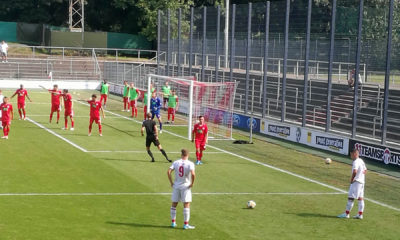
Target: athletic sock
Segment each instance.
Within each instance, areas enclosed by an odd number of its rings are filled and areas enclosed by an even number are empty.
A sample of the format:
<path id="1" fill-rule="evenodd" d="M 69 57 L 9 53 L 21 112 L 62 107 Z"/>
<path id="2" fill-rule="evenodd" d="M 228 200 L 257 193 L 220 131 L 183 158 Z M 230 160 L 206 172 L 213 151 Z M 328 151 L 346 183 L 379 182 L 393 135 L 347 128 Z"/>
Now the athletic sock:
<path id="1" fill-rule="evenodd" d="M 4 136 L 7 136 L 7 127 L 3 127 L 3 132 Z"/>
<path id="2" fill-rule="evenodd" d="M 161 152 L 166 159 L 169 160 L 167 155 L 165 151 L 163 150 L 165 149 L 160 149 Z"/>
<path id="3" fill-rule="evenodd" d="M 74 128 L 74 121 L 75 120 L 71 119 L 71 127 Z"/>
<path id="4" fill-rule="evenodd" d="M 163 126 L 162 122 L 159 123 L 160 126 L 160 130 L 162 130 L 162 124 Z"/>
<path id="5" fill-rule="evenodd" d="M 174 121 L 175 114 L 172 114 L 172 121 Z"/>
<path id="6" fill-rule="evenodd" d="M 18 110 L 20 118 L 22 118 L 22 113 L 21 109 Z"/>
<path id="7" fill-rule="evenodd" d="M 365 204 L 364 206 L 364 200 L 358 200 L 358 211 L 359 215 L 362 215 L 363 213 L 364 208 Z"/>
<path id="8" fill-rule="evenodd" d="M 67 129 L 68 125 L 68 120 L 69 119 L 65 118 L 65 129 Z"/>
<path id="9" fill-rule="evenodd" d="M 147 150 L 148 155 L 150 156 L 153 161 L 154 159 L 154 157 L 151 151 L 152 150 Z"/>
<path id="10" fill-rule="evenodd" d="M 200 159 L 201 162 L 203 155 L 203 151 L 201 150 L 199 155 Z"/>
<path id="11" fill-rule="evenodd" d="M 59 122 L 60 114 L 59 110 L 57 113 L 57 124 Z"/>
<path id="12" fill-rule="evenodd" d="M 196 151 L 196 159 L 199 160 L 200 160 L 200 152 Z"/>
<path id="13" fill-rule="evenodd" d="M 25 109 L 22 109 L 23 114 L 24 118 L 23 116 L 24 119 L 26 117 L 26 113 Z"/>
<path id="14" fill-rule="evenodd" d="M 183 209 L 184 223 L 185 225 L 189 223 L 190 217 L 190 208 L 185 208 Z"/>
<path id="15" fill-rule="evenodd" d="M 52 121 L 53 113 L 51 113 L 49 119 L 50 123 Z"/>
<path id="16" fill-rule="evenodd" d="M 176 208 L 175 207 L 171 207 L 170 210 L 171 220 L 173 223 L 176 222 Z"/>
<path id="17" fill-rule="evenodd" d="M 99 124 L 99 134 L 102 134 L 102 126 L 103 125 Z"/>
<path id="18" fill-rule="evenodd" d="M 348 200 L 346 207 L 346 214 L 349 214 L 354 204 L 354 201 L 352 200 Z"/>

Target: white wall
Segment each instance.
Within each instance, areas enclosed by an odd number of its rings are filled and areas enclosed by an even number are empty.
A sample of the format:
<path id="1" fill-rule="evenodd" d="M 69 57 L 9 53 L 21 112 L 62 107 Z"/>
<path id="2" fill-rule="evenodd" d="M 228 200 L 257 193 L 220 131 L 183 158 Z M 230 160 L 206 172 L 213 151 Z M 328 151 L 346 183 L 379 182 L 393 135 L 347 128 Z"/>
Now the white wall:
<path id="1" fill-rule="evenodd" d="M 0 89 L 15 89 L 19 88 L 20 84 L 23 84 L 25 88 L 30 89 L 35 89 L 40 88 L 40 85 L 46 88 L 52 88 L 54 84 L 57 84 L 60 89 L 66 89 L 89 90 L 93 90 L 97 88 L 99 88 L 101 82 L 100 81 L 96 81 L 90 80 L 92 81 L 82 80 L 73 80 L 63 81 L 59 80 L 55 81 L 43 80 L 17 80 L 13 79 L 15 80 L 0 80 Z"/>

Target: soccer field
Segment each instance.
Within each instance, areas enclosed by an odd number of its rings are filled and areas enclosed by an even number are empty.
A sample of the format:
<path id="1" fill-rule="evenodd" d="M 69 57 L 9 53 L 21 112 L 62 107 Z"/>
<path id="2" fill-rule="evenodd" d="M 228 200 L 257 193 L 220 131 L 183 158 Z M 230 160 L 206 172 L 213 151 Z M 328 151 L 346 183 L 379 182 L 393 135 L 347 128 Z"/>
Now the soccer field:
<path id="1" fill-rule="evenodd" d="M 144 112 L 139 108 L 138 119 L 130 119 L 130 113 L 122 112 L 122 101 L 116 96 L 109 100 L 103 121 L 103 137 L 98 136 L 97 124 L 93 126 L 92 136 L 88 137 L 89 107 L 81 102 L 74 101 L 75 131 L 61 130 L 64 122 L 63 113 L 59 124 L 48 123 L 50 107 L 50 93 L 30 90 L 29 94 L 33 102 L 27 104 L 27 121 L 19 121 L 15 98 L 13 99 L 14 115 L 9 139 L 0 141 L 0 239 L 208 239 L 398 239 L 400 235 L 400 180 L 370 171 L 367 175 L 365 216 L 363 220 L 339 219 L 335 217 L 344 211 L 351 168 L 348 164 L 334 162 L 330 165 L 325 165 L 320 157 L 290 149 L 257 139 L 253 145 L 233 145 L 231 141 L 210 141 L 204 156 L 204 165 L 196 166 L 197 179 L 195 183 L 190 223 L 197 228 L 193 230 L 182 230 L 183 218 L 181 203 L 177 209 L 177 229 L 170 228 L 170 186 L 166 175 L 169 164 L 153 145 L 156 162 L 152 164 L 145 150 L 145 138 L 139 134 Z M 165 125 L 160 141 L 171 160 L 179 159 L 181 148 L 188 148 L 191 153 L 190 160 L 195 161 L 194 144 L 182 137 L 187 133 L 187 129 L 178 120 L 176 126 Z M 74 99 L 89 99 L 90 92 L 73 92 Z M 256 209 L 246 209 L 247 200 L 254 200 L 257 204 Z M 356 215 L 357 207 L 356 202 L 351 215 Z M 4 91 L 4 95 L 10 96 L 14 91 Z"/>

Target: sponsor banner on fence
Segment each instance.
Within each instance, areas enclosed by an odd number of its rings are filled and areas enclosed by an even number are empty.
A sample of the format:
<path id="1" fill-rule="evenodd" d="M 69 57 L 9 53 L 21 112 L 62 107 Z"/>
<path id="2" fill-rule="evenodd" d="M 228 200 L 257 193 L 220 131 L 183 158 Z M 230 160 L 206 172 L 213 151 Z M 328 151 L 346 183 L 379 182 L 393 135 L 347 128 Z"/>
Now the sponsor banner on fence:
<path id="1" fill-rule="evenodd" d="M 384 146 L 367 143 L 356 140 L 350 140 L 350 149 L 356 148 L 359 150 L 360 156 L 361 158 L 379 162 L 383 163 L 387 165 L 391 165 L 400 166 L 400 150 Z"/>
<path id="2" fill-rule="evenodd" d="M 280 138 L 299 143 L 313 147 L 330 151 L 346 155 L 348 154 L 349 139 L 318 131 L 306 129 L 296 126 L 292 126 L 285 124 L 265 120 L 261 120 L 261 128 L 260 132 L 268 135 Z"/>
<path id="3" fill-rule="evenodd" d="M 109 92 L 113 94 L 122 96 L 123 92 L 124 85 L 117 84 L 113 83 L 108 83 L 109 85 Z M 101 88 L 101 85 L 100 86 Z"/>
<path id="4" fill-rule="evenodd" d="M 239 114 L 234 113 L 232 121 L 233 121 L 233 127 L 242 128 L 240 129 L 250 130 L 250 127 L 251 117 Z M 260 132 L 260 123 L 261 123 L 260 119 L 254 118 L 252 123 L 253 125 L 253 132 L 256 133 Z"/>

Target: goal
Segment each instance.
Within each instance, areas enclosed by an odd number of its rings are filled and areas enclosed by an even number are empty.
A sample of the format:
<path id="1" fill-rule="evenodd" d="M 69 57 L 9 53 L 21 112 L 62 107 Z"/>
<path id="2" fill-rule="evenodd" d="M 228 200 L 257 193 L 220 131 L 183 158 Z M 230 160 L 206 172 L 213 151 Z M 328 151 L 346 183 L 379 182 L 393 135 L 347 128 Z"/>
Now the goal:
<path id="1" fill-rule="evenodd" d="M 162 99 L 162 86 L 165 86 L 167 82 L 171 89 L 175 91 L 179 101 L 178 109 L 176 113 L 177 123 L 187 128 L 187 135 L 181 131 L 174 131 L 174 133 L 187 136 L 189 140 L 193 137 L 191 135 L 194 124 L 197 122 L 199 116 L 204 116 L 206 122 L 209 130 L 209 140 L 215 140 L 232 139 L 232 130 L 234 101 L 236 86 L 234 82 L 215 83 L 199 82 L 193 76 L 185 77 L 171 77 L 149 74 L 147 77 L 147 91 L 149 96 L 151 96 L 150 92 L 153 87 L 157 93 L 157 96 Z M 167 116 L 166 114 L 162 117 L 165 124 Z M 147 100 L 147 105 L 150 106 L 150 97 Z"/>

